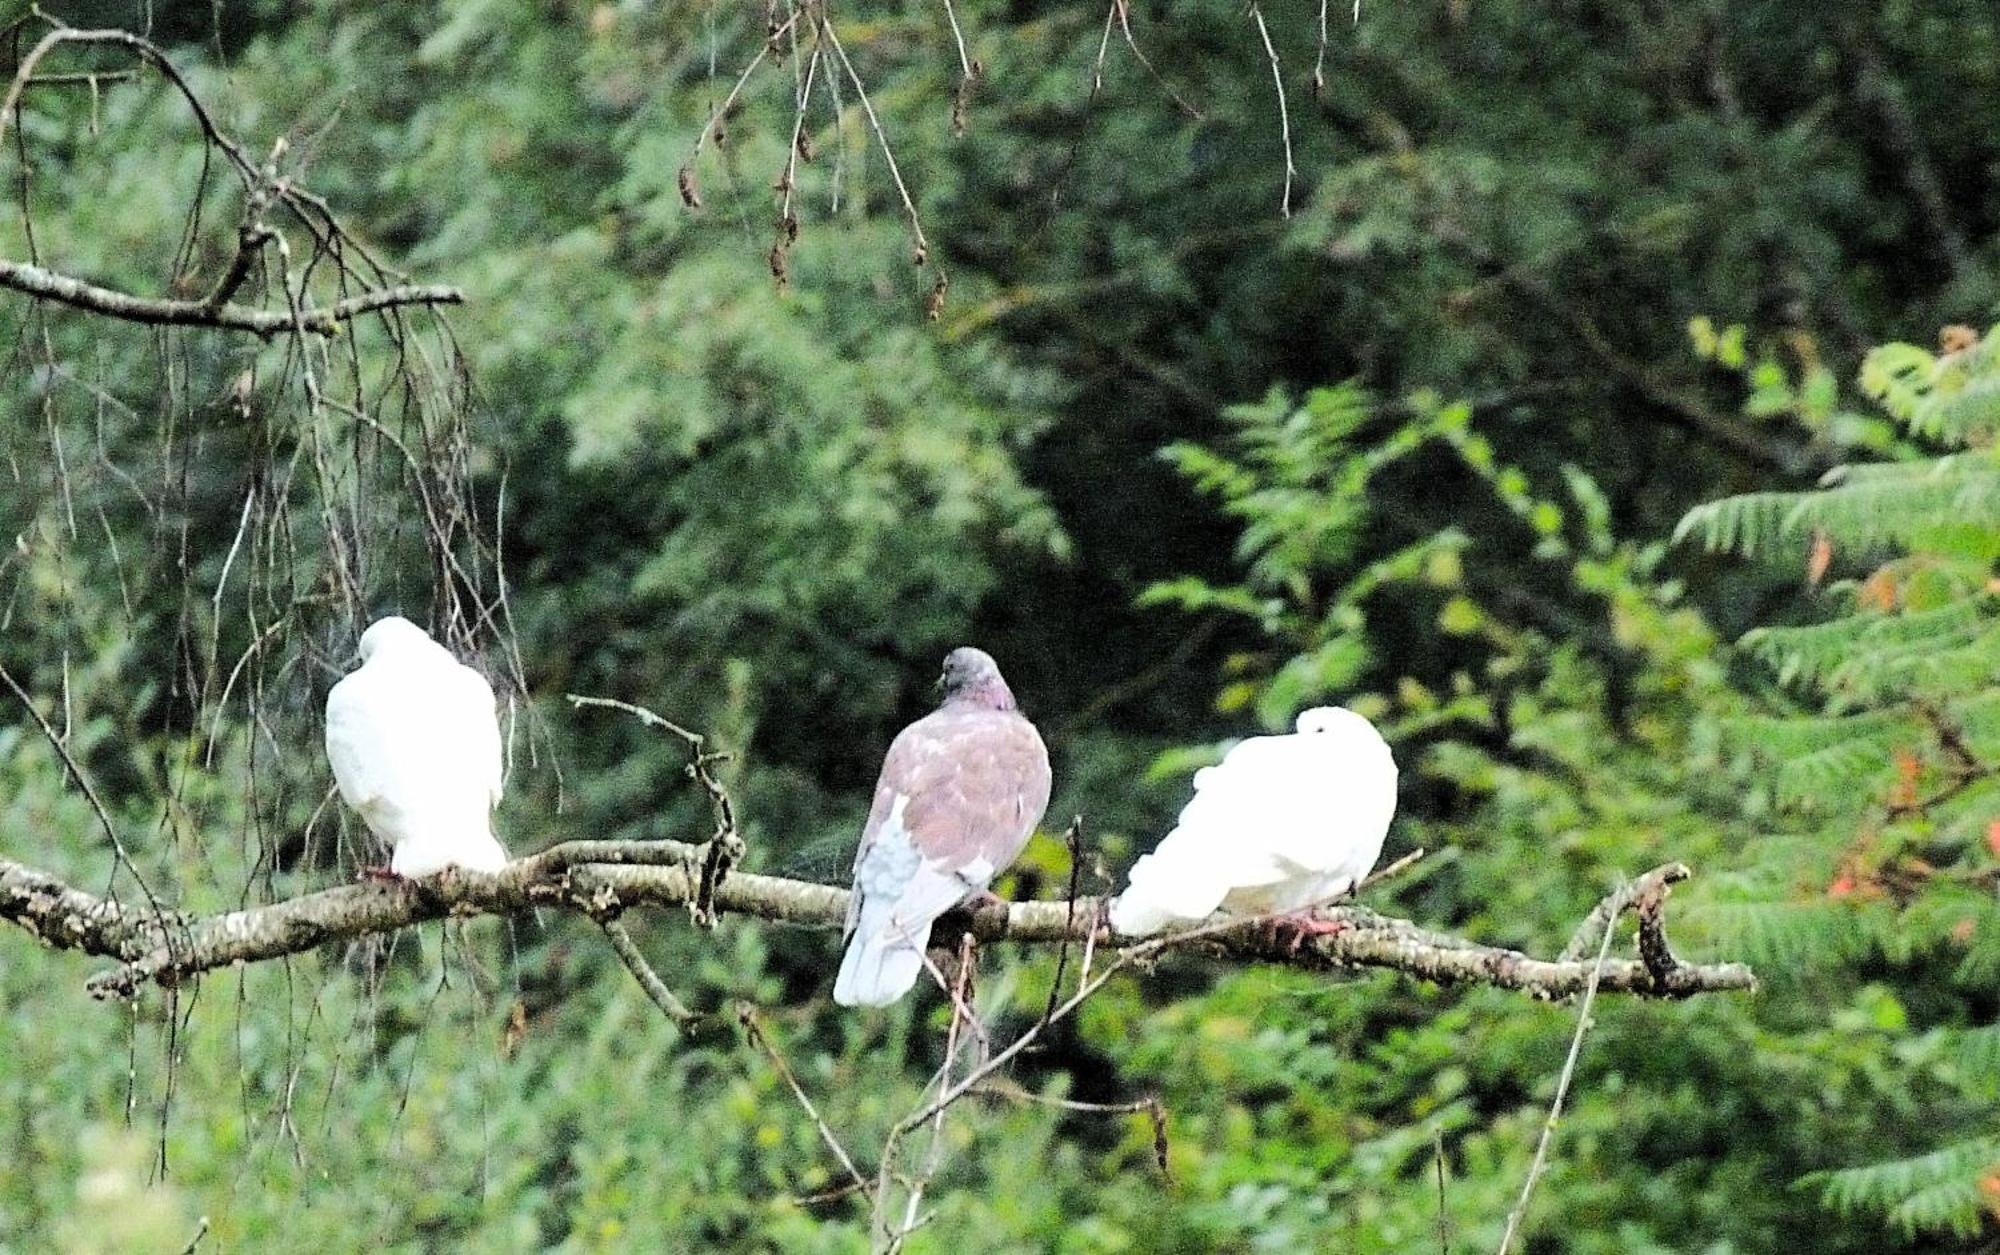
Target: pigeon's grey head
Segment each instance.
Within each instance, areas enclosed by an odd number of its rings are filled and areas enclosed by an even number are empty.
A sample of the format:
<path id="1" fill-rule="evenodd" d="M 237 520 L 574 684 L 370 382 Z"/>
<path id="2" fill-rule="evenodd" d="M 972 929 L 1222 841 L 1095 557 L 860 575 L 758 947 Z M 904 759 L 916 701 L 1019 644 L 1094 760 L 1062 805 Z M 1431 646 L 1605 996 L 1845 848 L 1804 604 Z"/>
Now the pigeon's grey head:
<path id="1" fill-rule="evenodd" d="M 959 647 L 946 656 L 937 686 L 945 703 L 977 706 L 1001 710 L 1015 709 L 1014 698 L 994 659 L 984 651 L 973 647 Z"/>
<path id="2" fill-rule="evenodd" d="M 405 648 L 418 642 L 429 644 L 433 643 L 428 633 L 407 619 L 392 615 L 377 620 L 362 634 L 359 644 L 359 657 L 364 665 L 377 653 L 385 648 L 393 650 Z"/>

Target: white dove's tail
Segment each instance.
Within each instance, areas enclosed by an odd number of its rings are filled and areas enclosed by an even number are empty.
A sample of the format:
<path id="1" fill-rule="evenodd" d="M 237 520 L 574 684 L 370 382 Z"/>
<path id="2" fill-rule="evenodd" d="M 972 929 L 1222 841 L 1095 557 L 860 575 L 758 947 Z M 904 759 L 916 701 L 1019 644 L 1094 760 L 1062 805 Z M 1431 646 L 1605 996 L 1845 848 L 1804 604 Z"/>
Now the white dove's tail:
<path id="1" fill-rule="evenodd" d="M 1162 849 L 1141 858 L 1131 872 L 1127 889 L 1112 904 L 1108 919 L 1115 932 L 1127 936 L 1147 936 L 1175 923 L 1201 921 L 1220 906 L 1228 888 L 1226 872 L 1207 861 L 1176 855 L 1163 840 Z"/>
<path id="2" fill-rule="evenodd" d="M 510 862 L 509 857 L 487 825 L 444 835 L 432 830 L 396 843 L 392 854 L 391 870 L 399 875 L 412 878 L 433 874 L 449 867 L 489 873 L 501 870 Z"/>
<path id="3" fill-rule="evenodd" d="M 842 1006 L 885 1006 L 898 1000 L 914 986 L 923 967 L 923 950 L 929 939 L 929 923 L 919 931 L 897 925 L 893 917 L 895 903 L 864 900 L 857 923 L 843 957 L 832 996 Z"/>

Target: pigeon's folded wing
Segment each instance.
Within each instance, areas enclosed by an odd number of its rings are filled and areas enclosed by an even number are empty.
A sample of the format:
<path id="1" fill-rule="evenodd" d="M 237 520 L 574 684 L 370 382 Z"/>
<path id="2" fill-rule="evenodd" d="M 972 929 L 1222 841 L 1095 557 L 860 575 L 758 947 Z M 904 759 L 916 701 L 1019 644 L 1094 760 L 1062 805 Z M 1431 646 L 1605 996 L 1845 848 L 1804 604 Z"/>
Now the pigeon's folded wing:
<path id="1" fill-rule="evenodd" d="M 988 886 L 998 871 L 1012 862 L 1039 821 L 1048 801 L 1050 778 L 1046 752 L 1032 724 L 1012 712 L 941 710 L 907 727 L 892 744 L 878 782 L 874 804 L 857 854 L 854 894 L 850 904 L 848 946 L 835 987 L 835 999 L 843 1005 L 882 1005 L 901 996 L 915 982 L 933 921 L 967 896 Z"/>

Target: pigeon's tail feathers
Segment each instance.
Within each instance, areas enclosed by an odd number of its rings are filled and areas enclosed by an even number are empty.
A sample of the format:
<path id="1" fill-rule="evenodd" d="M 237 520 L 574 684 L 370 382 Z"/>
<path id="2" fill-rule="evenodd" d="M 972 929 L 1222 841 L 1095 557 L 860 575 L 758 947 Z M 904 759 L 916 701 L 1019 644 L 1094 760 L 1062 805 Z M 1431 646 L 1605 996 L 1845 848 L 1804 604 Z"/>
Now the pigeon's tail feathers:
<path id="1" fill-rule="evenodd" d="M 1177 921 L 1193 922 L 1202 920 L 1219 907 L 1228 888 L 1227 877 L 1207 860 L 1178 855 L 1168 848 L 1172 833 L 1160 849 L 1141 858 L 1132 869 L 1127 890 L 1112 904 L 1109 919 L 1114 931 L 1127 936 L 1143 936 L 1155 933 Z"/>
<path id="2" fill-rule="evenodd" d="M 895 927 L 892 903 L 878 904 L 871 901 L 863 903 L 855 931 L 851 934 L 837 977 L 833 994 L 836 1003 L 843 1006 L 886 1006 L 898 1000 L 914 986 L 923 968 L 923 952 L 931 929 L 927 921 L 920 930 Z"/>

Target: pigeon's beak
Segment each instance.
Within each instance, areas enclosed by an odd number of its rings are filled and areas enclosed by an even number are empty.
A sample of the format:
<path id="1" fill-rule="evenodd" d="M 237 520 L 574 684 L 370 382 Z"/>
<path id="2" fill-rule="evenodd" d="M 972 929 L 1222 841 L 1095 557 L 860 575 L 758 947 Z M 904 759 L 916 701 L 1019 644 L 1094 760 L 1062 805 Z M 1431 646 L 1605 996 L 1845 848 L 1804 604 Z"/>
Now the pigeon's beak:
<path id="1" fill-rule="evenodd" d="M 940 693 L 945 690 L 947 682 L 947 677 L 944 672 L 940 672 L 938 676 L 934 681 L 931 687 L 932 693 Z"/>

